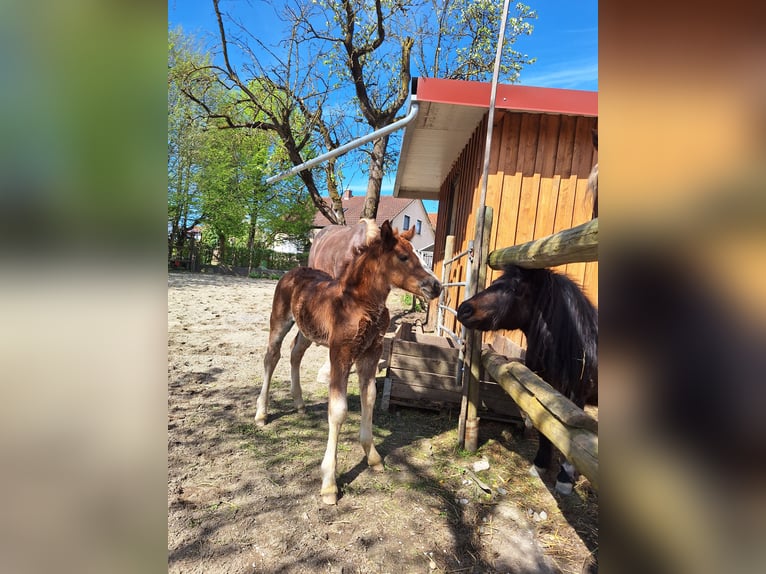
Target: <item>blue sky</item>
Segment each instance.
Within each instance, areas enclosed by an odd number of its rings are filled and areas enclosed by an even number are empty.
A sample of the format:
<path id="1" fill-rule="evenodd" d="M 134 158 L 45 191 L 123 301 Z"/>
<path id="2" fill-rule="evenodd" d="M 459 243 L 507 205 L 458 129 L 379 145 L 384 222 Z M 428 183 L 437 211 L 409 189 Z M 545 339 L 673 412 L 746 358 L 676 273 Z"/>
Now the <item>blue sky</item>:
<path id="1" fill-rule="evenodd" d="M 516 50 L 538 59 L 536 63 L 525 68 L 521 74 L 521 85 L 586 90 L 594 91 L 598 89 L 598 0 L 546 0 L 541 2 L 527 1 L 538 14 L 532 35 L 518 39 L 515 45 Z M 168 18 L 170 28 L 180 24 L 187 33 L 191 33 L 203 39 L 208 38 L 213 40 L 217 39 L 217 28 L 211 0 L 168 0 Z M 276 26 L 271 25 L 272 9 L 260 0 L 230 0 L 222 3 L 222 10 L 242 14 L 249 32 L 265 40 L 273 35 Z M 364 170 L 349 174 L 348 186 L 357 195 L 362 194 L 366 191 L 367 179 Z M 382 195 L 392 195 L 395 175 L 393 171 L 383 181 Z M 429 213 L 437 210 L 437 202 L 424 202 Z"/>

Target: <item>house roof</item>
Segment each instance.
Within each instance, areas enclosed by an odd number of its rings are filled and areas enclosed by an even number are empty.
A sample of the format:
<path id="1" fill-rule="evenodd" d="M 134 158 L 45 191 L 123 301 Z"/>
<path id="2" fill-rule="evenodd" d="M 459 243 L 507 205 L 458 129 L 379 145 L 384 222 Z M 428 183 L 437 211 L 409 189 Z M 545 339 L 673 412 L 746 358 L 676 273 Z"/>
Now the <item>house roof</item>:
<path id="1" fill-rule="evenodd" d="M 379 202 L 376 223 L 381 224 L 387 220 L 392 220 L 415 200 L 411 198 L 397 198 L 389 196 L 381 196 Z M 354 197 L 343 197 L 342 204 L 344 209 L 344 213 L 347 225 L 355 225 L 359 220 L 364 207 L 365 196 Z M 329 220 L 320 212 L 316 212 L 313 223 L 314 227 L 323 227 L 330 224 Z"/>
<path id="2" fill-rule="evenodd" d="M 432 78 L 418 78 L 413 84 L 411 103 L 418 102 L 419 110 L 415 119 L 405 127 L 393 193 L 395 197 L 433 200 L 438 198 L 440 188 L 449 171 L 489 108 L 491 89 L 490 83 Z M 503 110 L 593 117 L 598 115 L 598 92 L 498 84 L 496 95 L 496 110 Z"/>

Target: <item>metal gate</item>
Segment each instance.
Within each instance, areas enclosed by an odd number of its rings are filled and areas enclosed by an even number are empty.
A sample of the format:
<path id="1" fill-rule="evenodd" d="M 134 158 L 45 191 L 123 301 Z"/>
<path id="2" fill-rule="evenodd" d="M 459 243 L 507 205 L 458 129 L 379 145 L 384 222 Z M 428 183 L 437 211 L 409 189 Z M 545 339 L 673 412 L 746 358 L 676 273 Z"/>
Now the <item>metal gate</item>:
<path id="1" fill-rule="evenodd" d="M 441 282 L 443 287 L 439 297 L 436 327 L 438 336 L 444 333 L 450 336 L 455 343 L 461 348 L 461 355 L 465 340 L 465 327 L 461 325 L 460 331 L 459 335 L 451 330 L 444 326 L 444 313 L 447 312 L 457 315 L 457 308 L 451 307 L 445 303 L 446 297 L 446 288 L 456 286 L 466 288 L 470 282 L 473 258 L 473 241 L 468 241 L 468 247 L 465 251 L 453 256 L 452 253 L 454 246 L 455 236 L 450 235 L 446 237 L 445 252 L 445 257 L 443 263 Z M 467 256 L 468 262 L 465 281 L 455 282 L 446 282 L 449 277 L 452 263 L 462 258 Z"/>

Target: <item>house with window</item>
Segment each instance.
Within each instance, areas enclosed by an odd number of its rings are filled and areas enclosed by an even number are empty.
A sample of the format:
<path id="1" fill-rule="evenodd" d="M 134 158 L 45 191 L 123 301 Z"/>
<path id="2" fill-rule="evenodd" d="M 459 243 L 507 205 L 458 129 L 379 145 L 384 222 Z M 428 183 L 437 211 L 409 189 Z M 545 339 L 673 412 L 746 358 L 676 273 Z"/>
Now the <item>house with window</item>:
<path id="1" fill-rule="evenodd" d="M 435 232 L 421 199 L 397 198 L 389 196 L 380 196 L 376 221 L 380 225 L 386 220 L 390 221 L 393 227 L 403 231 L 415 227 L 415 234 L 411 242 L 416 250 L 423 252 L 433 249 Z M 343 211 L 347 225 L 354 225 L 359 221 L 364 205 L 365 196 L 354 197 L 350 189 L 343 193 L 342 199 Z M 332 223 L 325 216 L 317 212 L 314 219 L 314 233 Z"/>

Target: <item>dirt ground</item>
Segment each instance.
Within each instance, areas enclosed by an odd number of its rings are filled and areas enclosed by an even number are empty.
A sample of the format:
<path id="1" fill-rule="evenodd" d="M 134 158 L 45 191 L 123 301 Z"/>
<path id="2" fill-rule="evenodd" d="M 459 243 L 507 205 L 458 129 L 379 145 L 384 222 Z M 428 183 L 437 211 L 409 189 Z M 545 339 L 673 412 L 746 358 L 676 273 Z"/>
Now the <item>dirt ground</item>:
<path id="1" fill-rule="evenodd" d="M 260 429 L 254 423 L 275 280 L 171 272 L 168 277 L 168 565 L 169 573 L 486 573 L 581 573 L 597 553 L 598 498 L 583 477 L 569 498 L 551 493 L 554 471 L 539 479 L 528 474 L 537 443 L 534 434 L 517 432 L 507 425 L 481 421 L 478 453 L 469 454 L 457 448 L 457 412 L 398 407 L 393 413 L 380 411 L 382 372 L 373 424 L 375 444 L 385 461 L 386 472 L 376 473 L 367 468 L 358 440 L 359 396 L 354 373 L 349 383 L 349 415 L 339 439 L 338 468 L 341 495 L 337 506 L 324 506 L 319 499 L 321 461 L 326 443 L 327 389 L 314 381 L 328 351 L 312 345 L 302 364 L 302 385 L 308 411 L 301 416 L 293 407 L 289 391 L 289 334 L 274 376 L 269 423 Z M 395 290 L 388 299 L 393 322 L 425 320 L 424 313 L 408 312 L 401 292 Z M 490 468 L 474 473 L 492 492 L 485 493 L 465 470 L 484 458 Z"/>

